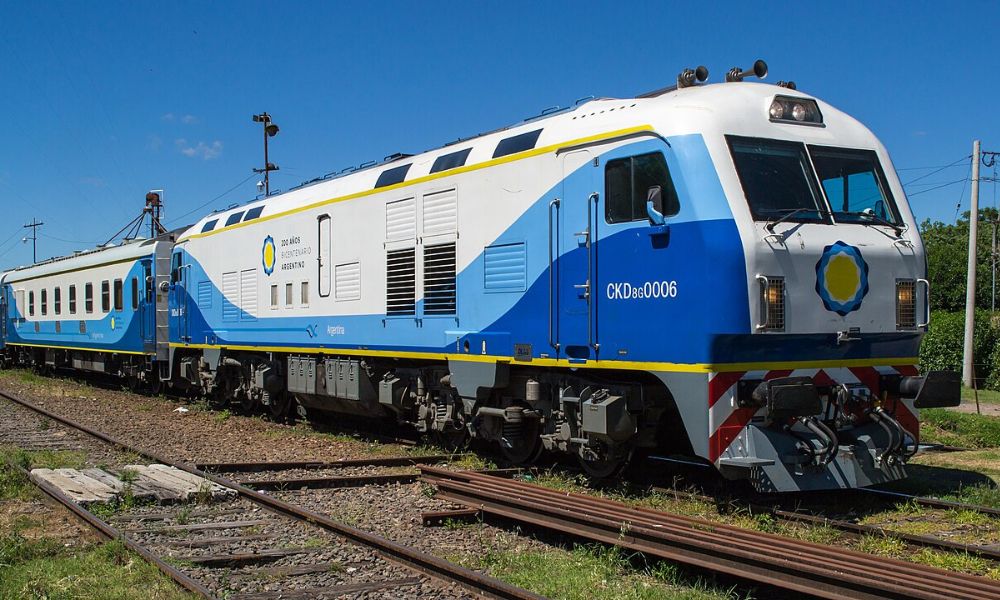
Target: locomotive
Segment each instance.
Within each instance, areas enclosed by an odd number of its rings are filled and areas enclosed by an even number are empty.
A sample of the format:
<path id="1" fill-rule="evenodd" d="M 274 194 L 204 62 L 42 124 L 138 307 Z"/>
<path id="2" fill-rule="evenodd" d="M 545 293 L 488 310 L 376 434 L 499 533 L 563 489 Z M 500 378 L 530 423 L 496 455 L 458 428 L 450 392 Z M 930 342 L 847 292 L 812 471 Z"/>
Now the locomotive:
<path id="1" fill-rule="evenodd" d="M 118 374 L 138 387 L 169 388 L 268 411 L 276 418 L 318 411 L 403 422 L 453 448 L 475 438 L 491 441 L 515 464 L 530 464 L 544 451 L 572 454 L 594 477 L 613 477 L 640 453 L 685 454 L 715 466 L 725 478 L 749 480 L 760 491 L 779 492 L 868 486 L 901 478 L 919 440 L 918 409 L 959 403 L 958 374 L 916 371 L 918 347 L 931 315 L 923 244 L 887 151 L 862 123 L 789 83 L 770 85 L 743 79 L 767 74 L 762 60 L 752 71 L 731 70 L 724 83 L 704 83 L 708 71 L 684 69 L 674 85 L 632 99 L 595 99 L 416 155 L 401 155 L 207 215 L 191 226 L 162 235 L 12 270 L 0 278 L 0 341 L 5 362 Z"/>

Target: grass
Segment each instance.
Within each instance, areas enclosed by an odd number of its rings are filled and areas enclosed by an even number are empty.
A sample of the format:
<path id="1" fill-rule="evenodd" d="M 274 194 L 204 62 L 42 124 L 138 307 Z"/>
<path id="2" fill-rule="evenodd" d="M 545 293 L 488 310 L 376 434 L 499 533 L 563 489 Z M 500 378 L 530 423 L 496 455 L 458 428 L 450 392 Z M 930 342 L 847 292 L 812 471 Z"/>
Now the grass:
<path id="1" fill-rule="evenodd" d="M 921 412 L 921 442 L 938 443 L 976 449 L 1000 447 L 1000 417 L 985 416 L 942 409 L 926 409 Z"/>
<path id="2" fill-rule="evenodd" d="M 916 563 L 953 571 L 963 572 L 1000 580 L 1000 567 L 989 560 L 965 553 L 939 551 L 928 548 L 923 548 L 913 551 L 902 541 L 894 537 L 867 535 L 860 539 L 857 544 L 857 549 L 863 552 L 905 560 Z"/>
<path id="3" fill-rule="evenodd" d="M 25 475 L 18 470 L 10 467 L 11 463 L 26 469 L 39 468 L 81 468 L 85 463 L 84 456 L 77 452 L 44 450 L 36 451 L 28 451 L 8 446 L 1 446 L 0 451 L 0 500 L 20 499 L 25 500 L 37 497 L 38 492 Z"/>
<path id="4" fill-rule="evenodd" d="M 475 558 L 451 557 L 453 561 L 464 562 L 467 566 L 489 570 L 490 574 L 513 584 L 550 598 L 579 600 L 718 599 L 738 597 L 732 589 L 722 589 L 704 580 L 691 577 L 674 565 L 664 562 L 634 566 L 632 556 L 618 549 L 594 545 L 576 546 L 572 551 L 556 550 L 514 550 L 494 547 Z"/>
<path id="5" fill-rule="evenodd" d="M 1000 404 L 1000 392 L 989 390 L 981 389 L 977 392 L 970 388 L 963 386 L 961 394 L 962 401 L 975 404 L 976 395 L 978 392 L 978 399 L 981 404 Z"/>
<path id="6" fill-rule="evenodd" d="M 47 524 L 28 515 L 18 515 L 0 533 L 0 598 L 72 599 L 88 600 L 92 599 L 135 600 L 150 598 L 156 600 L 171 600 L 191 597 L 177 588 L 170 579 L 129 551 L 118 541 L 97 545 L 85 542 L 71 547 L 45 529 Z M 8 461 L 25 468 L 38 467 L 56 468 L 81 466 L 84 458 L 76 453 L 47 451 L 35 452 L 0 447 L 0 502 L 14 506 L 21 502 L 29 509 L 39 501 L 40 495 L 24 474 L 8 465 Z"/>

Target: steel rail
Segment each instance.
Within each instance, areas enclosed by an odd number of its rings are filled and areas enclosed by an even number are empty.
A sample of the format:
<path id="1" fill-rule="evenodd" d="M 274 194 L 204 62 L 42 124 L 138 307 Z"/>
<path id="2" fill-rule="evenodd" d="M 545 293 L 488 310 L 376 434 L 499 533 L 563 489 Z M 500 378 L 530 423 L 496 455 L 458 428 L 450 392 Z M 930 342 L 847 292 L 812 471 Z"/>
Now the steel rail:
<path id="1" fill-rule="evenodd" d="M 47 495 L 69 510 L 77 517 L 97 531 L 107 539 L 116 540 L 121 540 L 127 549 L 137 554 L 147 562 L 155 566 L 181 586 L 191 592 L 212 600 L 216 598 L 208 588 L 204 586 L 129 538 L 122 532 L 109 524 L 96 515 L 76 503 L 51 484 L 41 479 L 32 479 L 28 470 L 11 462 L 7 462 L 9 466 L 18 470 L 30 481 Z"/>
<path id="2" fill-rule="evenodd" d="M 274 471 L 294 469 L 312 470 L 354 467 L 377 466 L 391 467 L 396 466 L 414 466 L 422 464 L 431 464 L 455 460 L 465 455 L 458 454 L 440 454 L 437 455 L 385 457 L 366 459 L 350 459 L 326 462 L 322 461 L 295 461 L 261 462 L 200 463 L 195 465 L 197 469 L 219 473 Z"/>
<path id="3" fill-rule="evenodd" d="M 874 525 L 867 525 L 824 516 L 781 509 L 757 503 L 748 503 L 744 505 L 750 512 L 768 514 L 785 521 L 805 523 L 810 525 L 831 527 L 855 535 L 870 535 L 882 537 L 893 537 L 912 545 L 954 552 L 963 552 L 989 559 L 1000 561 L 1000 551 L 992 548 L 949 541 L 929 536 L 910 534 Z M 653 486 L 654 491 L 677 498 L 720 504 L 718 499 L 706 495 Z"/>
<path id="4" fill-rule="evenodd" d="M 239 484 L 258 490 L 286 490 L 348 488 L 361 487 L 372 485 L 401 484 L 411 483 L 419 480 L 419 473 L 406 473 L 404 474 L 380 474 L 353 476 L 342 476 L 281 479 L 253 480 L 240 481 Z"/>
<path id="5" fill-rule="evenodd" d="M 630 507 L 621 503 L 585 495 L 560 492 L 521 482 L 422 467 L 428 481 L 437 484 L 442 497 L 499 516 L 569 534 L 629 548 L 660 557 L 797 592 L 825 598 L 966 598 L 971 599 L 1000 598 L 1000 583 L 986 579 L 828 546 L 657 511 Z"/>
<path id="6" fill-rule="evenodd" d="M 792 554 L 798 564 L 796 570 L 817 573 L 829 573 L 831 562 L 842 556 L 833 548 L 826 546 L 810 548 L 804 553 L 801 544 L 781 537 L 764 540 L 757 533 L 726 526 L 717 526 L 718 532 L 725 532 L 720 536 L 706 535 L 688 530 L 682 531 L 690 538 L 699 536 L 711 544 L 726 545 L 739 544 L 739 548 L 756 553 L 755 559 L 766 556 L 784 561 Z M 626 528 L 630 533 L 643 526 L 659 528 L 659 532 L 652 530 L 657 536 L 663 536 L 662 527 L 677 527 L 676 523 L 663 524 L 651 519 L 636 518 L 634 514 L 623 520 L 623 509 L 627 511 L 628 506 L 610 507 L 599 513 L 587 513 L 589 520 L 586 525 L 592 525 L 595 518 L 603 518 L 611 531 Z M 929 574 L 913 563 L 903 563 L 907 566 L 897 566 L 895 574 L 897 579 L 908 579 L 907 586 L 923 587 Z M 878 578 L 884 576 L 884 565 L 880 568 L 867 565 L 859 565 L 853 561 L 846 561 L 839 565 L 839 571 L 850 572 L 865 571 L 868 578 Z M 931 595 L 923 597 L 938 597 L 941 589 L 924 589 Z M 529 499 L 537 506 L 544 506 L 544 500 L 536 496 Z M 951 576 L 947 575 L 945 580 L 937 582 L 939 586 L 951 587 L 950 582 Z M 511 490 L 499 488 L 491 491 L 509 495 Z M 481 497 L 489 492 L 477 488 L 473 493 Z M 912 571 L 905 578 L 899 569 Z M 842 590 L 838 590 L 835 597 L 841 597 L 846 593 Z M 453 488 L 452 482 L 445 482 L 444 488 Z M 853 583 L 868 583 L 863 577 Z M 588 510 L 574 505 L 575 510 L 582 511 Z M 483 482 L 475 481 L 476 486 L 483 486 Z M 741 560 L 748 561 L 753 559 L 743 556 Z M 460 491 L 468 493 L 472 487 Z M 963 589 L 955 589 L 956 595 Z M 861 555 L 871 559 L 871 555 Z"/>
<path id="7" fill-rule="evenodd" d="M 465 568 L 432 555 L 424 553 L 382 537 L 330 519 L 320 514 L 257 492 L 238 483 L 199 469 L 189 463 L 173 461 L 155 452 L 134 446 L 5 392 L 0 391 L 0 396 L 71 428 L 78 430 L 118 448 L 144 456 L 156 462 L 171 466 L 237 491 L 240 495 L 258 504 L 290 517 L 311 523 L 356 543 L 376 550 L 384 556 L 408 567 L 449 583 L 457 583 L 479 595 L 496 598 L 514 600 L 543 600 L 543 597 L 484 574 Z"/>
<path id="8" fill-rule="evenodd" d="M 900 492 L 896 492 L 869 488 L 856 488 L 856 491 L 876 495 L 887 496 L 905 499 L 920 505 L 936 508 L 959 510 L 969 510 L 978 512 L 995 517 L 1000 517 L 1000 509 L 984 506 L 969 504 L 913 495 Z"/>

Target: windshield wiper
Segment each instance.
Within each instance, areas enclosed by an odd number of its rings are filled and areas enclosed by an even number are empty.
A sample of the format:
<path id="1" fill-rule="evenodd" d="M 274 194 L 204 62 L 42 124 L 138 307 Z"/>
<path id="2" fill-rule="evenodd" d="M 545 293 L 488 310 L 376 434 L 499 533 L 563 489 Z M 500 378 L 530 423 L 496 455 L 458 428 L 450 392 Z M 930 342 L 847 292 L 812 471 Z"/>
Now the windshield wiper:
<path id="1" fill-rule="evenodd" d="M 901 237 L 903 230 L 903 226 L 889 221 L 872 213 L 864 211 L 843 212 L 842 214 L 860 217 L 859 223 L 866 225 L 880 225 L 892 228 L 896 233 L 897 237 Z"/>
<path id="2" fill-rule="evenodd" d="M 786 212 L 782 216 L 773 222 L 769 221 L 765 226 L 765 229 L 772 233 L 774 232 L 774 227 L 779 224 L 802 212 L 815 212 L 820 216 L 827 216 L 831 213 L 816 208 L 804 207 L 797 208 L 776 209 L 772 212 Z"/>

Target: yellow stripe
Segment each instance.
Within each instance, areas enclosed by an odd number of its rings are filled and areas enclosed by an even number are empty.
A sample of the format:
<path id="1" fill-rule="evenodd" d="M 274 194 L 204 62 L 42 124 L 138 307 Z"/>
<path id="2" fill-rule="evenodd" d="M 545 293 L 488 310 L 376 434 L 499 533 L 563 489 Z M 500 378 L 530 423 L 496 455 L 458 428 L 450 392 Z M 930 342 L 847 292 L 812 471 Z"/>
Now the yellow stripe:
<path id="1" fill-rule="evenodd" d="M 106 350 L 91 348 L 67 346 L 54 346 L 41 344 L 19 343 L 9 343 L 6 345 L 15 346 L 19 346 L 45 348 L 64 350 L 74 350 L 92 352 L 99 352 L 115 354 L 146 355 L 145 352 L 114 350 Z"/>
<path id="2" fill-rule="evenodd" d="M 389 351 L 362 349 L 262 346 L 194 344 L 169 343 L 174 348 L 207 349 L 224 349 L 244 351 L 331 355 L 373 356 L 427 360 L 456 360 L 478 362 L 505 362 L 527 366 L 627 370 L 658 371 L 697 373 L 766 370 L 789 370 L 815 368 L 834 368 L 915 365 L 918 361 L 917 357 L 866 359 L 736 363 L 681 363 L 626 361 L 601 361 L 571 362 L 567 359 L 535 358 L 530 361 L 517 361 L 512 356 L 401 351 Z"/>
<path id="3" fill-rule="evenodd" d="M 524 159 L 544 154 L 568 147 L 582 145 L 608 139 L 653 131 L 649 124 L 630 128 L 622 129 L 559 143 L 514 154 L 471 165 L 467 165 L 392 185 L 364 191 L 316 202 L 308 205 L 220 228 L 207 232 L 192 234 L 179 239 L 178 243 L 191 239 L 205 237 L 219 233 L 314 209 L 322 206 L 391 191 L 422 183 Z"/>

